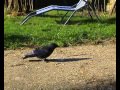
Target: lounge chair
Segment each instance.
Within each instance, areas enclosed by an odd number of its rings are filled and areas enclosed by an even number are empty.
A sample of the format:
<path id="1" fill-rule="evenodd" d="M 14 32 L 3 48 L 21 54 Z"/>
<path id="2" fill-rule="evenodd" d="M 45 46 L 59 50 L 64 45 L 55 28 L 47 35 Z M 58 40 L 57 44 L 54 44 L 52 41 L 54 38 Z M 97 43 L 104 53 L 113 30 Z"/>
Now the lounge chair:
<path id="1" fill-rule="evenodd" d="M 65 25 L 66 25 L 75 12 L 81 9 L 86 6 L 88 7 L 88 11 L 91 18 L 93 19 L 92 16 L 89 11 L 90 7 L 92 9 L 98 20 L 99 20 L 99 19 L 95 12 L 92 8 L 88 2 L 88 0 L 78 0 L 80 1 L 76 4 L 72 6 L 64 6 L 52 5 L 39 9 L 28 14 L 24 20 L 22 21 L 20 25 L 22 25 L 29 19 L 34 16 L 39 15 L 52 10 L 58 10 L 67 11 L 67 12 L 63 17 L 61 20 L 62 22 L 65 16 L 66 16 L 69 11 L 73 11 L 71 15 L 69 17 L 64 24 Z"/>

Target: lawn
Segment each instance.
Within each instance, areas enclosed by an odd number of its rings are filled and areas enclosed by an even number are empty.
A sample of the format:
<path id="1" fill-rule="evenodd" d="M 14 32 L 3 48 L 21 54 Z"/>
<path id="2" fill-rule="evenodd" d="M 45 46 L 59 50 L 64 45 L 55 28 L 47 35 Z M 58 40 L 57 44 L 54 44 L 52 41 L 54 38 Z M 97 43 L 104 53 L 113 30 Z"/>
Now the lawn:
<path id="1" fill-rule="evenodd" d="M 60 23 L 61 17 L 63 14 L 63 12 L 59 12 L 59 14 L 55 11 L 50 11 L 50 12 L 46 14 L 43 16 L 38 16 L 34 17 L 29 20 L 24 25 L 20 25 L 20 23 L 24 18 L 26 16 L 18 16 L 16 17 L 4 15 L 4 49 L 14 49 L 22 47 L 39 46 L 48 44 L 52 42 L 56 42 L 57 44 L 61 46 L 78 45 L 90 42 L 94 42 L 108 39 L 115 38 L 116 36 L 116 19 L 115 15 L 111 16 L 107 17 L 109 16 L 104 17 L 104 20 L 102 17 L 102 22 L 99 22 L 95 20 L 92 21 L 87 15 L 81 16 L 80 13 L 75 14 L 74 18 L 73 16 L 72 18 L 68 24 L 69 25 L 64 26 Z"/>

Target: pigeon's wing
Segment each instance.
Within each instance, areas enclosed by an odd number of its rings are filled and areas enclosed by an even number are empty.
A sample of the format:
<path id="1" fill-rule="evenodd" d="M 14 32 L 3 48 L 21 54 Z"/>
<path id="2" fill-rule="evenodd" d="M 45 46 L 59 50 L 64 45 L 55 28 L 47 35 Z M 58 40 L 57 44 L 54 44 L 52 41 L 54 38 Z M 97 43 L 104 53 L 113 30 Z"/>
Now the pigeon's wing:
<path id="1" fill-rule="evenodd" d="M 41 49 L 46 50 L 50 48 L 50 46 L 43 46 L 45 47 L 41 47 Z"/>
<path id="2" fill-rule="evenodd" d="M 34 54 L 38 57 L 43 58 L 47 57 L 48 53 L 48 50 L 47 49 L 39 48 L 41 49 L 36 49 L 34 50 Z"/>
<path id="3" fill-rule="evenodd" d="M 44 47 L 39 47 L 35 48 L 35 51 L 40 50 L 45 50 L 49 48 L 48 46 L 42 46 Z"/>

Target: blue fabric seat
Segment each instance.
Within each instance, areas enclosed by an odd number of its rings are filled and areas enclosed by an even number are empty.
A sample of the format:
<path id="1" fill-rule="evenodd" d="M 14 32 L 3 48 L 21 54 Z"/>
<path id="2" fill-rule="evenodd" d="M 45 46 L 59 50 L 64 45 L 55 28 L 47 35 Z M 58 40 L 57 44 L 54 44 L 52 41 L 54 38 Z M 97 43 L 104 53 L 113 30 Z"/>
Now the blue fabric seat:
<path id="1" fill-rule="evenodd" d="M 63 17 L 61 21 L 62 21 L 65 16 L 66 16 L 69 11 L 74 11 L 72 13 L 64 24 L 65 26 L 67 23 L 76 11 L 86 6 L 86 5 L 90 5 L 87 3 L 87 0 L 78 0 L 80 1 L 76 4 L 72 6 L 66 6 L 52 5 L 48 6 L 34 11 L 28 14 L 24 20 L 22 21 L 20 25 L 22 25 L 29 19 L 34 16 L 39 15 L 52 10 L 57 10 L 68 11 Z M 97 18 L 99 19 L 95 12 L 94 12 Z M 92 16 L 91 15 L 91 17 L 92 17 Z"/>

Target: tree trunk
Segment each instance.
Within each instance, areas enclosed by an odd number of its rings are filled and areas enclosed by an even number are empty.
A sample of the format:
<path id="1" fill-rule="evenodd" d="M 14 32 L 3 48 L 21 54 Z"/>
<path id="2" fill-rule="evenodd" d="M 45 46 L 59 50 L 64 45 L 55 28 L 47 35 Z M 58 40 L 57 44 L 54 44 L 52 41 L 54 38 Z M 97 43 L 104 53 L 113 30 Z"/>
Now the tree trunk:
<path id="1" fill-rule="evenodd" d="M 4 0 L 4 5 L 6 9 L 8 6 L 8 0 Z"/>
<path id="2" fill-rule="evenodd" d="M 111 12 L 110 10 L 110 15 L 114 14 L 112 13 L 115 12 L 116 8 L 116 0 L 113 6 Z"/>
<path id="3" fill-rule="evenodd" d="M 18 14 L 22 13 L 26 13 L 31 11 L 32 9 L 33 11 L 33 0 L 4 0 L 4 6 L 6 9 L 8 14 L 12 14 L 13 12 Z"/>

